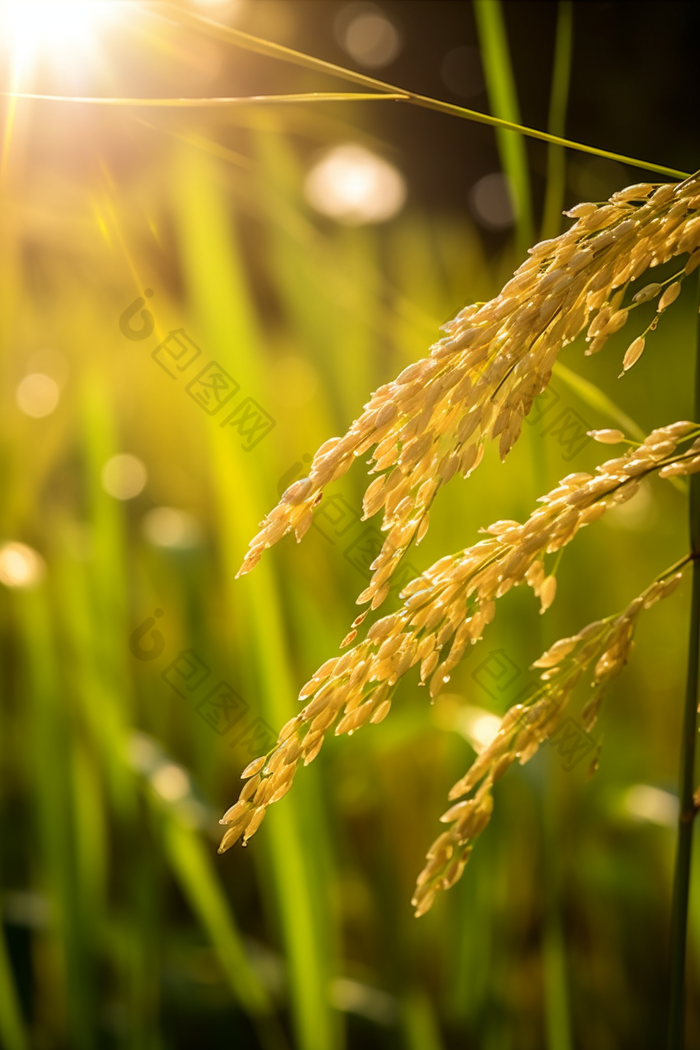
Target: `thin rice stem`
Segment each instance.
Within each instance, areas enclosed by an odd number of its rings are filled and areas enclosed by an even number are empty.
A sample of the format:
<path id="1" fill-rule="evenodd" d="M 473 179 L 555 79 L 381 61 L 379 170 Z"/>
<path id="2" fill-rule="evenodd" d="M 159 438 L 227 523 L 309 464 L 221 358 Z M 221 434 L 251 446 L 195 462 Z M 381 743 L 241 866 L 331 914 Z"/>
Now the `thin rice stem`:
<path id="1" fill-rule="evenodd" d="M 673 177 L 685 178 L 690 177 L 688 173 L 566 139 L 562 137 L 451 103 L 409 91 L 367 75 L 317 58 L 313 56 L 217 22 L 162 0 L 143 0 L 143 6 L 150 9 L 156 14 L 168 20 L 255 53 L 270 55 L 318 72 L 329 74 L 363 86 L 394 95 L 404 96 L 407 103 L 483 124 L 518 132 L 523 135 L 558 145 Z"/>
<path id="2" fill-rule="evenodd" d="M 679 817 L 671 925 L 669 1025 L 668 1030 L 668 1050 L 682 1050 L 684 1038 L 685 1002 L 685 968 L 693 824 L 696 811 L 693 799 L 697 711 L 700 670 L 700 564 L 700 475 L 693 475 L 690 480 L 689 518 L 691 555 L 693 559 L 692 576 L 692 596 L 686 694 L 681 743 L 679 783 Z M 697 338 L 695 389 L 695 417 L 700 418 L 700 323 Z"/>
<path id="3" fill-rule="evenodd" d="M 564 134 L 571 75 L 573 43 L 573 3 L 569 0 L 560 0 L 558 7 L 554 59 L 547 130 L 551 134 L 561 138 Z M 546 239 L 556 236 L 561 232 L 561 219 L 566 187 L 566 154 L 563 146 L 550 143 L 547 154 L 547 179 L 543 214 L 541 238 Z"/>

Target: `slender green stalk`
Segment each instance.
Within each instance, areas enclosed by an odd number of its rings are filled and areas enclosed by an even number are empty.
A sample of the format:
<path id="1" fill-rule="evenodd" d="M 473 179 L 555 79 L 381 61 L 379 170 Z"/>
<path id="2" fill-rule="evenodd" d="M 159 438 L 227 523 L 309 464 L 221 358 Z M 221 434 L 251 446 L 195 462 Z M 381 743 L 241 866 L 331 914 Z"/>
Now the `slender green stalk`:
<path id="1" fill-rule="evenodd" d="M 407 994 L 402 1004 L 401 1018 L 406 1050 L 443 1050 L 444 1045 L 432 1004 L 423 989 L 415 988 Z"/>
<path id="2" fill-rule="evenodd" d="M 284 1050 L 289 1045 L 273 1011 L 273 1005 L 264 986 L 249 961 L 235 919 L 214 869 L 211 853 L 200 837 L 174 812 L 163 815 L 163 824 L 165 847 L 172 870 L 193 910 L 208 933 L 230 985 L 241 1005 L 248 1014 L 255 1029 L 261 1046 L 267 1050 Z"/>
<path id="3" fill-rule="evenodd" d="M 490 105 L 495 116 L 514 124 L 520 124 L 520 114 L 514 76 L 510 59 L 505 23 L 500 0 L 474 0 L 473 8 L 476 21 Z M 520 255 L 526 251 L 534 239 L 534 229 L 531 191 L 525 142 L 522 135 L 497 127 L 496 134 L 499 153 L 503 170 L 507 177 L 514 204 L 517 247 Z"/>
<path id="4" fill-rule="evenodd" d="M 560 846 L 562 825 L 561 806 L 561 784 L 557 782 L 557 774 L 551 749 L 549 749 L 544 770 L 545 778 L 538 783 L 541 791 L 544 883 L 546 890 L 546 897 L 542 933 L 542 961 L 544 992 L 544 1018 L 547 1050 L 572 1050 L 573 1043 L 566 947 L 562 916 L 562 854 Z"/>
<path id="5" fill-rule="evenodd" d="M 694 768 L 699 659 L 698 640 L 700 633 L 700 568 L 696 559 L 693 566 L 692 603 L 686 697 L 681 748 L 679 827 L 675 870 L 671 936 L 671 986 L 669 1012 L 668 1050 L 681 1050 L 683 1045 L 685 993 L 684 984 L 693 823 L 695 813 L 693 805 L 693 772 Z"/>
<path id="6" fill-rule="evenodd" d="M 0 1037 L 3 1046 L 10 1050 L 28 1050 L 29 1040 L 21 1010 L 13 973 L 3 931 L 0 926 Z"/>
<path id="7" fill-rule="evenodd" d="M 668 1050 L 682 1050 L 684 1038 L 685 988 L 685 968 L 693 826 L 695 811 L 693 796 L 694 787 L 695 748 L 697 727 L 698 691 L 700 679 L 700 548 L 700 475 L 695 474 L 690 477 L 689 517 L 691 553 L 693 557 L 691 614 L 685 706 L 682 729 L 679 783 L 679 823 L 674 885 L 671 932 L 671 957 Z M 700 324 L 698 325 L 694 403 L 696 419 L 700 414 Z"/>
<path id="8" fill-rule="evenodd" d="M 57 995 L 66 1005 L 66 1043 L 77 1050 L 94 1050 L 95 1030 L 93 980 L 83 898 L 78 880 L 75 843 L 75 815 L 70 796 L 70 771 L 71 711 L 61 691 L 61 679 L 50 597 L 44 584 L 17 594 L 17 611 L 25 678 L 23 692 L 27 701 L 28 737 L 33 748 L 34 795 L 37 823 L 35 850 L 40 861 L 45 891 L 49 900 L 53 918 L 52 934 L 61 971 Z"/>
<path id="9" fill-rule="evenodd" d="M 571 0 L 560 0 L 558 11 L 548 123 L 548 131 L 554 136 L 563 137 L 570 82 L 573 36 L 573 5 Z M 542 224 L 542 238 L 547 239 L 560 233 L 562 207 L 564 206 L 566 158 L 564 147 L 550 142 L 547 154 L 547 181 Z"/>
<path id="10" fill-rule="evenodd" d="M 236 237 L 230 237 L 227 205 L 217 189 L 216 171 L 207 159 L 185 148 L 172 172 L 178 227 L 182 243 L 186 286 L 207 345 L 216 349 L 218 359 L 248 389 L 264 389 L 260 366 L 263 351 L 259 320 L 248 290 Z M 330 963 L 325 949 L 330 918 L 321 871 L 312 862 L 323 833 L 307 791 L 305 803 L 291 794 L 268 827 L 271 879 L 288 965 L 289 994 L 298 1050 L 332 1050 L 341 1043 L 337 1016 L 332 1011 L 327 992 L 327 974 Z M 276 729 L 295 713 L 293 680 L 283 615 L 271 566 L 242 584 L 234 582 L 241 549 L 260 518 L 263 504 L 258 478 L 273 465 L 258 458 L 254 463 L 220 427 L 207 428 L 221 535 L 229 538 L 224 554 L 226 590 L 232 610 L 242 609 L 241 629 L 252 658 L 251 687 L 260 698 L 260 714 Z"/>

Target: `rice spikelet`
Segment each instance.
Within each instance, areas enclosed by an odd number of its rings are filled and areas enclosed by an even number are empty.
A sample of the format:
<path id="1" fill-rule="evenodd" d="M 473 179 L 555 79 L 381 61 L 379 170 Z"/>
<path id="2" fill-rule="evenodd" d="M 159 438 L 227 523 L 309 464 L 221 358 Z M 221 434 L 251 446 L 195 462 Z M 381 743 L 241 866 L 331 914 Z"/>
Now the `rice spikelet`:
<path id="1" fill-rule="evenodd" d="M 700 260 L 700 173 L 676 184 L 637 184 L 614 194 L 604 205 L 581 203 L 565 214 L 577 221 L 563 235 L 531 247 L 528 258 L 494 299 L 466 307 L 442 328 L 447 334 L 430 348 L 430 355 L 408 366 L 394 381 L 377 389 L 344 436 L 331 438 L 316 451 L 308 477 L 294 483 L 260 525 L 260 530 L 251 542 L 238 575 L 250 572 L 265 550 L 293 529 L 299 541 L 311 524 L 313 512 L 328 484 L 344 475 L 358 456 L 370 451 L 371 473 L 378 474 L 364 494 L 364 519 L 382 511 L 386 540 L 372 567 L 375 575 L 358 601 L 380 605 L 389 590 L 390 578 L 411 542 L 425 535 L 428 511 L 439 489 L 458 473 L 467 476 L 478 467 L 486 441 L 498 439 L 501 458 L 512 448 L 535 398 L 547 387 L 558 352 L 587 327 L 588 353 L 597 353 L 626 322 L 631 309 L 660 295 L 657 310 L 662 314 L 679 293 L 682 281 Z M 663 284 L 649 285 L 623 305 L 627 288 L 648 270 L 686 252 L 691 256 L 684 269 Z M 635 340 L 625 360 L 624 371 L 638 358 L 640 343 Z"/>
<path id="2" fill-rule="evenodd" d="M 368 723 L 378 724 L 388 714 L 395 685 L 411 667 L 419 663 L 421 684 L 428 684 L 431 699 L 439 693 L 469 646 L 477 642 L 495 614 L 497 599 L 525 581 L 539 598 L 543 610 L 553 601 L 556 581 L 545 569 L 545 557 L 567 545 L 581 528 L 601 517 L 608 509 L 633 497 L 646 477 L 656 473 L 663 477 L 700 471 L 700 425 L 685 420 L 657 429 L 623 455 L 600 464 L 595 475 L 581 472 L 568 475 L 538 502 L 543 503 L 522 525 L 516 521 L 498 521 L 485 530 L 488 537 L 458 553 L 441 558 L 402 591 L 403 607 L 371 624 L 364 640 L 348 651 L 325 662 L 299 692 L 305 707 L 283 727 L 272 752 L 248 765 L 243 776 L 248 778 L 238 801 L 221 821 L 229 826 L 218 850 L 223 852 L 242 836 L 245 843 L 260 825 L 267 807 L 287 792 L 300 765 L 307 765 L 318 755 L 327 734 L 335 725 L 335 734 L 352 733 Z M 488 787 L 477 808 L 482 820 Z"/>
<path id="3" fill-rule="evenodd" d="M 631 651 L 636 624 L 641 613 L 676 589 L 690 557 L 657 579 L 620 614 L 589 624 L 576 635 L 559 640 L 531 666 L 544 669 L 540 677 L 543 684 L 525 705 L 517 704 L 507 711 L 493 740 L 479 755 L 463 778 L 454 785 L 449 794 L 452 805 L 439 820 L 452 826 L 435 840 L 427 855 L 427 863 L 419 876 L 412 902 L 417 917 L 429 910 L 438 892 L 450 888 L 461 876 L 476 839 L 489 822 L 493 807 L 492 786 L 513 762 L 526 763 L 556 731 L 576 685 L 587 670 L 594 664 L 591 685 L 595 692 L 583 709 L 582 720 L 587 731 L 595 724 L 605 689 L 609 683 L 624 667 Z"/>

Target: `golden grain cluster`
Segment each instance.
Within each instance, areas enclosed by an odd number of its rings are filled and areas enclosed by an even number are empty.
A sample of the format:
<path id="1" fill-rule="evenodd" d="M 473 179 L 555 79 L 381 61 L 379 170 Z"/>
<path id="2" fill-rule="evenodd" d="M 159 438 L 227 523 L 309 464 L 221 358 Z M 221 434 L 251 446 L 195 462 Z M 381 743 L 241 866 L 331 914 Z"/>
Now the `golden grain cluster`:
<path id="1" fill-rule="evenodd" d="M 569 544 L 579 529 L 600 518 L 607 510 L 634 497 L 644 479 L 653 474 L 668 477 L 700 471 L 700 426 L 687 420 L 654 430 L 642 443 L 634 443 L 627 453 L 601 464 L 594 475 L 582 472 L 570 474 L 540 500 L 542 504 L 523 525 L 515 521 L 498 521 L 485 530 L 488 536 L 468 549 L 440 559 L 401 592 L 402 608 L 372 624 L 363 642 L 323 664 L 299 693 L 305 707 L 282 728 L 273 751 L 249 764 L 242 776 L 247 781 L 236 804 L 221 819 L 227 827 L 219 851 L 224 851 L 241 837 L 247 842 L 261 824 L 268 806 L 286 794 L 300 765 L 307 765 L 316 757 L 329 730 L 351 734 L 365 724 L 382 722 L 390 710 L 392 693 L 402 675 L 419 663 L 421 683 L 429 683 L 430 697 L 436 697 L 469 646 L 477 642 L 494 615 L 498 598 L 525 581 L 539 597 L 542 611 L 555 599 L 555 577 L 545 572 L 544 558 Z M 617 619 L 592 625 L 575 638 L 560 642 L 536 663 L 547 668 L 545 679 L 555 678 L 549 663 L 585 641 L 585 645 L 565 667 L 567 672 L 547 687 L 537 704 L 528 709 L 532 719 L 517 735 L 517 719 L 509 711 L 493 747 L 478 758 L 469 774 L 453 790 L 451 797 L 460 797 L 484 778 L 474 798 L 454 812 L 466 814 L 433 847 L 414 900 L 419 915 L 428 909 L 437 888 L 451 886 L 462 870 L 470 849 L 469 844 L 489 819 L 492 783 L 516 757 L 525 762 L 554 728 L 576 682 L 596 651 L 602 654 L 595 671 L 599 682 L 607 681 L 624 664 L 637 614 L 668 591 L 667 581 L 653 586 Z M 620 431 L 606 430 L 591 433 L 602 443 L 625 440 Z"/>
<path id="2" fill-rule="evenodd" d="M 343 437 L 327 440 L 314 455 L 309 476 L 294 483 L 266 518 L 251 543 L 239 574 L 249 572 L 267 548 L 293 529 L 298 540 L 306 533 L 326 485 L 344 475 L 356 458 L 370 450 L 371 473 L 378 473 L 365 492 L 363 506 L 365 519 L 383 510 L 384 545 L 373 565 L 372 581 L 358 599 L 376 609 L 388 594 L 391 577 L 411 541 L 419 542 L 427 531 L 429 509 L 437 491 L 457 473 L 467 476 L 479 465 L 487 440 L 498 438 L 501 457 L 505 456 L 517 439 L 535 397 L 547 387 L 558 352 L 587 327 L 588 354 L 598 352 L 641 303 L 659 298 L 651 330 L 679 293 L 682 280 L 700 264 L 700 174 L 677 184 L 638 184 L 615 194 L 605 205 L 580 204 L 566 213 L 577 221 L 560 237 L 537 244 L 497 297 L 486 303 L 468 306 L 443 328 L 448 334 L 431 348 L 429 356 L 409 366 L 392 382 L 379 388 Z M 667 281 L 648 285 L 625 302 L 630 285 L 648 270 L 686 253 L 690 255 L 684 267 Z M 633 339 L 622 363 L 625 370 L 640 358 L 647 332 Z"/>
<path id="3" fill-rule="evenodd" d="M 512 448 L 535 397 L 547 387 L 558 352 L 587 327 L 588 353 L 596 353 L 639 304 L 657 299 L 656 315 L 644 333 L 633 339 L 623 359 L 623 372 L 639 360 L 646 336 L 679 293 L 683 279 L 700 264 L 700 177 L 696 175 L 678 184 L 634 186 L 615 194 L 605 205 L 580 204 L 568 213 L 577 222 L 562 236 L 538 245 L 495 299 L 467 307 L 445 326 L 447 335 L 431 348 L 430 356 L 408 367 L 395 381 L 377 390 L 344 437 L 328 440 L 314 456 L 309 477 L 291 485 L 252 541 L 240 573 L 250 571 L 265 550 L 293 528 L 299 540 L 308 528 L 325 486 L 347 471 L 356 457 L 370 450 L 375 478 L 364 495 L 365 518 L 383 510 L 385 541 L 369 586 L 357 600 L 377 609 L 388 593 L 391 576 L 411 541 L 420 541 L 427 528 L 429 507 L 438 489 L 458 472 L 466 476 L 479 464 L 486 440 L 498 438 L 502 457 Z M 628 451 L 597 466 L 596 473 L 571 473 L 539 501 L 542 505 L 523 523 L 500 520 L 485 529 L 485 538 L 463 551 L 443 557 L 402 590 L 399 610 L 374 622 L 358 645 L 323 664 L 299 693 L 305 707 L 284 726 L 273 749 L 246 767 L 241 795 L 220 821 L 226 826 L 219 852 L 255 834 L 269 805 L 285 796 L 299 767 L 314 760 L 330 730 L 350 735 L 366 723 L 380 723 L 388 715 L 396 683 L 416 664 L 433 699 L 494 616 L 498 598 L 524 582 L 532 588 L 544 613 L 556 596 L 556 577 L 545 569 L 545 557 L 564 548 L 581 529 L 636 494 L 646 477 L 688 475 L 700 470 L 700 425 L 682 421 L 655 430 L 641 443 L 627 441 L 621 431 L 609 429 L 590 432 L 602 444 L 627 443 Z M 583 712 L 587 728 L 595 721 L 603 687 L 626 662 L 639 613 L 674 589 L 687 559 L 654 583 L 621 614 L 587 626 L 577 636 L 559 641 L 533 665 L 543 669 L 541 687 L 525 706 L 517 706 L 506 713 L 496 736 L 449 795 L 456 803 L 441 819 L 452 825 L 432 846 L 412 900 L 418 915 L 428 911 L 438 890 L 450 887 L 460 876 L 475 839 L 488 822 L 493 804 L 492 785 L 512 762 L 526 762 L 554 732 L 576 683 L 595 659 L 593 682 L 597 691 Z M 626 301 L 630 285 L 649 269 L 686 253 L 690 258 L 665 282 L 650 283 Z M 355 628 L 342 644 L 354 641 Z"/>
<path id="4" fill-rule="evenodd" d="M 450 888 L 460 877 L 473 848 L 474 841 L 489 822 L 493 806 L 492 786 L 516 760 L 522 765 L 558 730 L 562 715 L 579 680 L 595 659 L 591 685 L 596 690 L 583 709 L 582 719 L 585 730 L 590 730 L 596 721 L 605 686 L 625 665 L 633 644 L 633 636 L 639 614 L 676 589 L 690 557 L 656 580 L 620 614 L 591 623 L 575 635 L 558 641 L 534 663 L 533 667 L 545 669 L 541 675 L 543 685 L 523 704 L 517 704 L 507 711 L 492 742 L 481 752 L 464 777 L 454 785 L 449 794 L 450 801 L 459 800 L 439 820 L 453 826 L 437 838 L 428 852 L 426 864 L 418 879 L 412 902 L 418 917 L 428 911 L 438 891 Z"/>

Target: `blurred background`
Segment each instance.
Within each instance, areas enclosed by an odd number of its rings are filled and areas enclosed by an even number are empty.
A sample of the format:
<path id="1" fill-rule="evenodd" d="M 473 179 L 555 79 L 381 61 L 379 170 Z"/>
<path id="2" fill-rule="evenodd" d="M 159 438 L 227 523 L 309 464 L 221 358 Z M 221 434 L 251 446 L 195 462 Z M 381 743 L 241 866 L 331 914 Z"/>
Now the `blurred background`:
<path id="1" fill-rule="evenodd" d="M 466 303 L 495 295 L 534 240 L 560 232 L 563 206 L 601 198 L 649 174 L 614 161 L 496 134 L 489 127 L 395 101 L 282 103 L 194 108 L 118 107 L 2 97 L 0 176 L 1 504 L 0 515 L 0 1045 L 7 1050 L 233 1047 L 243 1050 L 652 1048 L 662 1044 L 679 740 L 689 599 L 688 584 L 642 619 L 634 658 L 607 698 L 593 739 L 603 742 L 599 771 L 551 746 L 498 783 L 494 816 L 458 885 L 417 921 L 408 902 L 452 784 L 468 767 L 500 715 L 534 679 L 527 666 L 554 640 L 622 607 L 687 549 L 685 492 L 659 480 L 576 539 L 561 561 L 557 602 L 542 619 L 530 591 L 506 596 L 492 625 L 434 706 L 409 674 L 386 723 L 328 743 L 248 846 L 217 856 L 218 818 L 238 796 L 240 772 L 296 710 L 298 689 L 336 649 L 352 621 L 377 543 L 378 521 L 360 521 L 363 463 L 329 490 L 302 545 L 286 537 L 244 580 L 233 579 L 257 524 L 329 436 L 343 433 L 374 389 L 427 352 L 441 325 Z M 697 9 L 686 3 L 375 2 L 30 3 L 0 3 L 2 90 L 48 95 L 167 98 L 362 90 L 337 78 L 242 49 L 179 17 L 192 13 L 430 96 L 683 171 L 698 167 L 695 99 Z M 505 465 L 490 451 L 477 474 L 439 494 L 427 539 L 407 556 L 413 574 L 479 538 L 478 528 L 498 518 L 523 518 L 556 479 L 606 458 L 584 435 L 593 426 L 655 427 L 690 415 L 694 310 L 690 288 L 661 324 L 635 370 L 617 382 L 629 329 L 592 359 L 574 342 Z M 690 928 L 688 1046 L 700 1037 L 700 865 L 695 866 Z"/>

